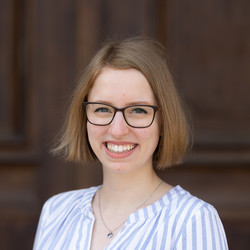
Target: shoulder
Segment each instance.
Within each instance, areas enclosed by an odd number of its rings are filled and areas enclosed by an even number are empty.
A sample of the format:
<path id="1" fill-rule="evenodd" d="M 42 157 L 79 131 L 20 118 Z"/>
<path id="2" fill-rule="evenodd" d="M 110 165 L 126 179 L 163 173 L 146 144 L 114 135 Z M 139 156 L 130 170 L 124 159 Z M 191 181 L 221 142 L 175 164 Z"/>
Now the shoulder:
<path id="1" fill-rule="evenodd" d="M 196 213 L 201 210 L 207 210 L 212 212 L 212 213 L 216 212 L 217 213 L 215 209 L 212 205 L 193 195 L 192 194 L 181 187 L 179 186 L 175 186 L 169 193 L 168 198 L 172 208 L 172 213 L 179 213 L 185 214 L 185 215 L 190 217 Z"/>
<path id="2" fill-rule="evenodd" d="M 98 187 L 91 187 L 91 188 L 76 190 L 69 191 L 61 193 L 58 194 L 53 196 L 46 201 L 43 207 L 43 216 L 48 216 L 54 214 L 58 214 L 62 212 L 69 211 L 73 209 L 78 208 L 84 209 L 90 207 L 92 199 Z"/>
<path id="3" fill-rule="evenodd" d="M 48 238 L 54 239 L 59 237 L 59 232 L 63 232 L 65 229 L 65 225 L 68 225 L 76 221 L 79 216 L 89 213 L 91 210 L 91 202 L 94 195 L 98 188 L 99 187 L 92 187 L 87 189 L 76 190 L 65 192 L 55 195 L 47 200 L 44 205 L 40 217 L 35 239 L 34 245 L 34 249 L 38 249 L 41 244 L 45 244 L 45 242 L 49 242 Z M 45 249 L 42 246 L 41 249 Z M 69 223 L 65 222 L 68 221 Z"/>
<path id="4" fill-rule="evenodd" d="M 199 221 L 212 224 L 211 223 L 211 221 L 220 221 L 220 219 L 216 209 L 215 210 L 214 206 L 193 195 L 184 189 L 179 186 L 177 186 L 172 190 L 171 195 L 172 200 L 171 202 L 171 206 L 172 210 L 171 213 L 171 217 L 174 217 L 175 223 L 180 225 L 183 227 L 187 225 L 189 223 L 197 223 L 197 221 Z"/>
<path id="5" fill-rule="evenodd" d="M 207 224 L 211 225 L 213 223 L 219 224 L 220 220 L 219 216 L 216 210 L 212 205 L 193 195 L 181 187 L 177 186 L 170 190 L 166 196 L 167 198 L 166 211 L 168 211 L 169 221 L 171 223 L 172 229 L 175 233 L 180 232 L 188 227 L 193 225 L 197 227 L 202 227 Z"/>
<path id="6" fill-rule="evenodd" d="M 173 200 L 172 201 L 173 210 L 171 215 L 173 235 L 176 245 L 183 244 L 184 240 L 187 242 L 185 244 L 196 244 L 198 247 L 198 249 L 205 249 L 202 247 L 206 246 L 208 250 L 209 249 L 227 249 L 226 237 L 222 223 L 216 209 L 210 204 L 194 196 L 179 186 L 178 186 L 173 189 L 172 196 Z M 193 243 L 189 239 L 193 239 Z"/>

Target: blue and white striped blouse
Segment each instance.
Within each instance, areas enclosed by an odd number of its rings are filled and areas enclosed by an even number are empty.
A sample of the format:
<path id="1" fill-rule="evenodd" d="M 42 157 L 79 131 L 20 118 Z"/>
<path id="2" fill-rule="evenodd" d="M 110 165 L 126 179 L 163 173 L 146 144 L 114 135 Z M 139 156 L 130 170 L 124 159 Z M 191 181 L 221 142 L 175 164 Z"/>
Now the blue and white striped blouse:
<path id="1" fill-rule="evenodd" d="M 221 250 L 228 249 L 225 233 L 220 219 L 214 207 L 207 203 L 193 196 L 179 186 L 176 186 L 155 203 L 139 210 L 130 215 L 124 227 L 105 249 L 148 250 L 196 250 Z M 73 250 L 77 249 L 86 250 L 90 249 L 92 232 L 95 219 L 92 212 L 91 203 L 93 197 L 99 187 L 92 187 L 92 188 L 62 193 L 51 198 L 45 203 L 40 219 L 34 245 L 34 250 L 57 250 L 68 249 Z"/>

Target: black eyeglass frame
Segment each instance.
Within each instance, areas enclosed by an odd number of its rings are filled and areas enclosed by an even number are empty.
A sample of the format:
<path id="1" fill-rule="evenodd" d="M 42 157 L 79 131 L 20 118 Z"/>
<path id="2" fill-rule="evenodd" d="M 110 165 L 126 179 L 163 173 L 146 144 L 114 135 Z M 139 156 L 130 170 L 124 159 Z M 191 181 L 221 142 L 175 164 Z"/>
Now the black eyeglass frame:
<path id="1" fill-rule="evenodd" d="M 92 122 L 88 119 L 87 112 L 86 113 L 86 115 L 87 121 L 93 125 L 100 126 L 106 126 L 112 123 L 113 120 L 117 112 L 122 112 L 125 121 L 130 127 L 137 128 L 146 128 L 151 126 L 154 121 L 156 112 L 160 110 L 161 110 L 160 107 L 152 105 L 147 105 L 141 104 L 143 105 L 138 104 L 136 105 L 132 105 L 122 108 L 118 108 L 108 104 L 99 102 L 83 102 L 83 105 L 85 109 L 86 112 L 86 107 L 89 104 L 102 104 L 110 107 L 114 109 L 114 113 L 112 118 L 111 121 L 106 124 L 96 124 Z M 126 119 L 125 112 L 126 109 L 131 107 L 151 107 L 154 111 L 151 123 L 150 124 L 146 126 L 142 126 L 138 127 L 139 126 L 134 126 L 130 125 Z"/>

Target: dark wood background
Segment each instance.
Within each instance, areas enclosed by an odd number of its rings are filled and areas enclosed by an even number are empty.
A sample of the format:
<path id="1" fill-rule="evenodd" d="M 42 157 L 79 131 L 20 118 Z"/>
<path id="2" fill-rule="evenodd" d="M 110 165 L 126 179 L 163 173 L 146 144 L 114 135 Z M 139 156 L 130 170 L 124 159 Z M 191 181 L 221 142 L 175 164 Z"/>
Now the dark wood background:
<path id="1" fill-rule="evenodd" d="M 0 248 L 4 250 L 22 250 L 31 249 L 42 204 L 48 197 L 59 192 L 102 183 L 100 165 L 76 166 L 51 157 L 49 151 L 52 141 L 62 124 L 70 95 L 76 83 L 81 68 L 85 66 L 97 49 L 100 43 L 108 37 L 125 37 L 133 35 L 148 35 L 156 38 L 167 46 L 172 71 L 178 87 L 192 114 L 195 129 L 194 142 L 194 150 L 186 156 L 182 165 L 171 169 L 160 175 L 172 185 L 179 184 L 201 198 L 211 203 L 217 208 L 225 227 L 230 248 L 236 250 L 249 249 L 250 241 L 250 64 L 250 0 L 188 0 L 184 1 L 178 0 L 88 0 L 0 0 L 0 231 Z"/>

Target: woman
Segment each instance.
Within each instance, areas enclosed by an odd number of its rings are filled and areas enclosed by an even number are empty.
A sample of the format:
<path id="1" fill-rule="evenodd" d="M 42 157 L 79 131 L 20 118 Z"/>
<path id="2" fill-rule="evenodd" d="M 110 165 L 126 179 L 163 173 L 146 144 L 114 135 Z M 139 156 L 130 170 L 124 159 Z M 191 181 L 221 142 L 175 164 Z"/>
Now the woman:
<path id="1" fill-rule="evenodd" d="M 55 196 L 48 200 L 44 206 L 41 216 L 35 242 L 34 249 L 197 249 L 228 249 L 224 230 L 218 214 L 212 206 L 193 196 L 179 186 L 173 187 L 159 178 L 154 169 L 163 170 L 172 165 L 179 163 L 189 144 L 189 128 L 177 93 L 167 66 L 164 48 L 152 39 L 134 38 L 118 42 L 108 42 L 99 50 L 84 72 L 78 86 L 75 90 L 69 112 L 59 144 L 55 150 L 56 154 L 61 154 L 68 160 L 89 162 L 97 159 L 101 162 L 103 170 L 103 185 L 64 193 Z"/>

